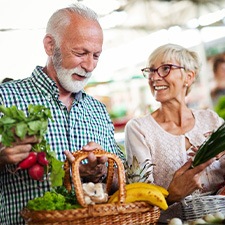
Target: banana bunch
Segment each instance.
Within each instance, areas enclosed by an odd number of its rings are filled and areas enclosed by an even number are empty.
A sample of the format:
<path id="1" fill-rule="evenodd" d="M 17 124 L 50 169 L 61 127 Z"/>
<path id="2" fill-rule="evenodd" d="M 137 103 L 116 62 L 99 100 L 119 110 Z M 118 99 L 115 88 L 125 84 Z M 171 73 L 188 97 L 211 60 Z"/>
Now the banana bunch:
<path id="1" fill-rule="evenodd" d="M 128 203 L 139 201 L 144 201 L 154 206 L 158 206 L 160 209 L 165 210 L 169 207 L 168 206 L 165 198 L 169 195 L 168 191 L 164 188 L 160 186 L 158 186 L 154 184 L 138 182 L 134 182 L 136 183 L 131 183 L 126 185 L 125 187 L 126 191 L 126 198 L 125 202 Z M 108 202 L 109 203 L 111 203 L 118 202 L 119 198 L 119 190 L 118 190 L 111 196 Z"/>

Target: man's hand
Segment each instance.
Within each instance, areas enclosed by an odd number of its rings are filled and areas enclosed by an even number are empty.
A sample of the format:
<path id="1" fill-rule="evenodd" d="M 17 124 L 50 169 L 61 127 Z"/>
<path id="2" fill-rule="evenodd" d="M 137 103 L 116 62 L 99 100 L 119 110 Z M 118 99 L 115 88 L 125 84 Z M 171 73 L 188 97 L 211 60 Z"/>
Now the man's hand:
<path id="1" fill-rule="evenodd" d="M 38 140 L 35 136 L 26 137 L 26 138 L 22 140 L 17 139 L 15 143 L 13 143 L 12 147 L 6 147 L 1 144 L 0 145 L 0 167 L 2 167 L 6 164 L 17 164 L 27 157 L 28 157 L 29 153 L 30 152 L 32 148 L 32 144 L 37 143 L 38 141 Z"/>
<path id="2" fill-rule="evenodd" d="M 102 149 L 102 147 L 98 144 L 93 142 L 89 142 L 88 144 L 82 147 L 82 150 L 85 151 L 90 151 L 90 152 L 87 159 L 87 164 L 82 164 L 81 162 L 79 169 L 80 173 L 80 177 L 86 182 L 92 182 L 97 183 L 102 181 L 107 175 L 107 170 L 106 163 L 108 160 L 109 159 L 105 156 L 100 157 L 96 157 L 92 151 L 96 149 Z M 69 151 L 66 151 L 64 152 L 69 161 L 72 162 L 74 161 L 74 157 L 73 156 Z"/>
<path id="3" fill-rule="evenodd" d="M 202 185 L 200 181 L 200 177 L 203 170 L 213 162 L 214 162 L 216 158 L 213 158 L 204 163 L 199 165 L 192 169 L 190 169 L 190 168 L 192 164 L 192 160 L 190 160 L 184 164 L 181 168 L 176 171 L 170 184 L 168 189 L 169 195 L 167 198 L 168 203 L 172 203 L 177 202 L 181 200 L 195 191 L 195 190 L 204 188 L 202 186 Z"/>

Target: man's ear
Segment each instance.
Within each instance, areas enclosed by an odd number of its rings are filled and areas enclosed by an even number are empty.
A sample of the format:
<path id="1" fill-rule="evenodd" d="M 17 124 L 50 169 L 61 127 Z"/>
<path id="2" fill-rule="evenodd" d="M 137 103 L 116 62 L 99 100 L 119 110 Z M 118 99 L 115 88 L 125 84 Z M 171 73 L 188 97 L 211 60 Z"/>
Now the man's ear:
<path id="1" fill-rule="evenodd" d="M 49 56 L 52 56 L 53 55 L 53 51 L 55 46 L 55 41 L 53 37 L 51 36 L 52 35 L 46 34 L 43 40 L 43 42 L 46 54 Z"/>

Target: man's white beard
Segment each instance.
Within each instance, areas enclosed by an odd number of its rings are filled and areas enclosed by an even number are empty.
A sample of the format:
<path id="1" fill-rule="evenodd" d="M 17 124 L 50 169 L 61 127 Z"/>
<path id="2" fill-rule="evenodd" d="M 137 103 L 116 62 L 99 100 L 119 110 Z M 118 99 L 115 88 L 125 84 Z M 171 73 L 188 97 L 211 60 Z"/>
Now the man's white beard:
<path id="1" fill-rule="evenodd" d="M 75 93 L 76 93 L 83 89 L 87 83 L 91 75 L 91 73 L 87 73 L 82 69 L 75 68 L 73 69 L 65 69 L 61 67 L 60 68 L 56 68 L 57 76 L 59 80 L 60 83 L 64 89 L 70 92 Z M 85 79 L 81 81 L 75 80 L 72 78 L 72 74 L 78 74 L 82 76 L 87 77 Z"/>
<path id="2" fill-rule="evenodd" d="M 57 74 L 57 76 L 62 87 L 66 90 L 73 93 L 76 93 L 83 89 L 84 87 L 87 83 L 92 74 L 91 72 L 86 73 L 84 69 L 78 68 L 70 69 L 66 69 L 61 66 L 62 58 L 61 51 L 60 53 L 60 48 L 56 47 L 54 51 L 54 53 L 52 57 L 53 64 Z M 81 81 L 75 80 L 72 77 L 73 74 L 77 74 L 81 76 L 85 77 L 85 79 Z"/>

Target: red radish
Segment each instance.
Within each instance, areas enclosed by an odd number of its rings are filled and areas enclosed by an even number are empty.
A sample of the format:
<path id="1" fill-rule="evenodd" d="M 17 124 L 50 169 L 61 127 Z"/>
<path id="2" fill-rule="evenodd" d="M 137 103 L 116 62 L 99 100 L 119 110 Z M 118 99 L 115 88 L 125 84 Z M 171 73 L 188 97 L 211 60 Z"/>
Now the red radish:
<path id="1" fill-rule="evenodd" d="M 44 166 L 47 166 L 49 162 L 48 161 L 46 158 L 46 153 L 44 152 L 39 152 L 37 155 L 37 159 L 38 163 Z"/>
<path id="2" fill-rule="evenodd" d="M 28 170 L 29 175 L 32 179 L 41 181 L 43 179 L 44 173 L 44 167 L 38 163 L 37 163 L 30 168 Z"/>
<path id="3" fill-rule="evenodd" d="M 37 159 L 37 153 L 35 152 L 30 152 L 27 158 L 26 158 L 19 163 L 17 167 L 16 171 L 20 169 L 27 169 L 29 168 L 36 163 Z"/>

